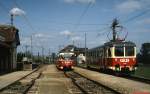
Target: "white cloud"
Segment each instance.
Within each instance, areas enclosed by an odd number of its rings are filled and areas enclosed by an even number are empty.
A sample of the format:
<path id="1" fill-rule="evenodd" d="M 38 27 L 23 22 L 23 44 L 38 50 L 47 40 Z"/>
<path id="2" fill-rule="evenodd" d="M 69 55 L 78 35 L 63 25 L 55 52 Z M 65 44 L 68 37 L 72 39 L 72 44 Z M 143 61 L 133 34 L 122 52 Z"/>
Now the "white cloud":
<path id="1" fill-rule="evenodd" d="M 69 3 L 95 3 L 97 1 L 95 0 L 64 0 L 64 2 Z"/>
<path id="2" fill-rule="evenodd" d="M 141 2 L 133 0 L 124 0 L 126 1 L 116 6 L 116 9 L 121 13 L 129 13 L 133 12 L 142 8 L 142 6 Z"/>
<path id="3" fill-rule="evenodd" d="M 24 37 L 20 39 L 22 40 L 19 42 L 23 45 L 30 45 L 31 43 L 31 39 L 28 37 Z"/>
<path id="4" fill-rule="evenodd" d="M 50 34 L 37 33 L 33 35 L 33 37 L 38 38 L 46 38 L 44 39 L 48 38 L 52 38 L 54 37 L 50 36 Z"/>
<path id="5" fill-rule="evenodd" d="M 66 30 L 59 33 L 62 35 L 69 36 L 71 36 L 73 33 L 68 30 Z"/>
<path id="6" fill-rule="evenodd" d="M 81 37 L 77 36 L 73 37 L 70 39 L 73 41 L 78 41 L 82 39 Z"/>
<path id="7" fill-rule="evenodd" d="M 44 37 L 44 34 L 38 33 L 33 36 L 35 37 Z"/>
<path id="8" fill-rule="evenodd" d="M 13 7 L 10 11 L 10 14 L 13 15 L 18 16 L 25 15 L 25 11 L 23 11 L 23 10 L 16 7 L 14 9 Z"/>

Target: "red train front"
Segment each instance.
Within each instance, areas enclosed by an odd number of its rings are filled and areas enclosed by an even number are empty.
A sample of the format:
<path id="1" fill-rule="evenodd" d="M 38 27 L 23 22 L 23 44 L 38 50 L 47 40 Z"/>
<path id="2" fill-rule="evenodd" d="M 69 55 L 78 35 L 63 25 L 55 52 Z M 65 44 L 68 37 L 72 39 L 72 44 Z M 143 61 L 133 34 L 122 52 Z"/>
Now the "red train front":
<path id="1" fill-rule="evenodd" d="M 88 62 L 87 66 L 90 67 L 96 68 L 104 70 L 112 70 L 116 72 L 123 72 L 130 73 L 135 71 L 137 67 L 135 66 L 137 65 L 136 60 L 136 45 L 134 43 L 130 42 L 127 42 L 118 41 L 114 42 L 108 42 L 106 43 L 102 46 L 98 47 L 88 50 L 87 57 L 87 64 Z"/>
<path id="2" fill-rule="evenodd" d="M 105 62 L 108 68 L 115 71 L 128 72 L 133 72 L 135 71 L 137 67 L 135 66 L 137 65 L 136 60 L 136 47 L 134 43 L 130 42 L 117 42 L 113 43 L 111 47 L 108 48 L 108 52 L 110 48 L 110 52 L 107 53 L 112 55 L 108 56 L 106 62 Z"/>
<path id="3" fill-rule="evenodd" d="M 61 70 L 69 70 L 73 69 L 74 63 L 74 58 L 73 60 L 74 54 L 72 53 L 59 53 L 58 57 L 56 61 L 56 67 Z"/>

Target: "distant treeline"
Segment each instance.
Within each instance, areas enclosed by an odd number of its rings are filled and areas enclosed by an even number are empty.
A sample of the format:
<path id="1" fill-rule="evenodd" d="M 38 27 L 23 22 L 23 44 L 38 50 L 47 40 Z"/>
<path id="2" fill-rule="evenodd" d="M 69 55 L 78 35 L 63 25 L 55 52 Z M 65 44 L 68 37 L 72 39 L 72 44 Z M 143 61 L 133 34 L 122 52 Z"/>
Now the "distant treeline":
<path id="1" fill-rule="evenodd" d="M 150 43 L 143 43 L 141 47 L 140 51 L 137 55 L 137 61 L 140 63 L 146 64 L 150 64 Z"/>

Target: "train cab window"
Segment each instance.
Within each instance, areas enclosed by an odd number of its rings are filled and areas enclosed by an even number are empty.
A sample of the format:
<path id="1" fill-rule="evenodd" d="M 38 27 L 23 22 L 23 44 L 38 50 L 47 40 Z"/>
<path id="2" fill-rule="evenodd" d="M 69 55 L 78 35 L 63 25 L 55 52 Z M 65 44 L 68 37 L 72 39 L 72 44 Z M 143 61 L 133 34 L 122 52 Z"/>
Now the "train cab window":
<path id="1" fill-rule="evenodd" d="M 121 47 L 119 46 L 118 48 L 116 45 L 115 50 L 115 56 L 124 56 L 124 47 L 123 46 Z"/>
<path id="2" fill-rule="evenodd" d="M 130 46 L 126 46 L 128 47 L 125 47 L 125 56 L 134 56 L 134 47 Z"/>

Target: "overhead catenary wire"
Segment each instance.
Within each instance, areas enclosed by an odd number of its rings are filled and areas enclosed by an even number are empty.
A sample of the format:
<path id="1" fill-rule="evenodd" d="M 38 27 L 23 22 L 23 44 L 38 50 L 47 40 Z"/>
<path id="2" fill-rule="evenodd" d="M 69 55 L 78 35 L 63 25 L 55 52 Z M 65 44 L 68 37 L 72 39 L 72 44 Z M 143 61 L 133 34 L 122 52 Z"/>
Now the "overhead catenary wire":
<path id="1" fill-rule="evenodd" d="M 150 13 L 150 8 L 149 8 L 145 10 L 130 18 L 122 22 L 126 24 L 138 18 L 139 17 L 140 17 L 148 13 L 149 11 Z"/>
<path id="2" fill-rule="evenodd" d="M 105 25 L 109 25 L 107 24 L 95 23 L 81 23 L 79 24 L 75 23 L 63 22 L 50 21 L 51 24 L 62 25 L 72 25 L 77 26 L 75 25 L 86 26 L 94 26 Z"/>
<path id="3" fill-rule="evenodd" d="M 110 30 L 109 31 L 107 30 L 107 33 L 106 30 L 107 28 L 108 30 L 108 27 L 105 27 L 103 28 L 102 29 L 98 31 L 97 37 L 103 36 L 103 35 L 107 34 Z"/>
<path id="4" fill-rule="evenodd" d="M 22 15 L 24 19 L 27 23 L 27 24 L 31 29 L 34 33 L 35 31 L 35 30 L 33 26 L 26 15 Z M 20 4 L 19 6 L 16 0 L 14 0 L 14 2 L 15 6 L 22 9 L 20 6 Z"/>
<path id="5" fill-rule="evenodd" d="M 81 21 L 87 12 L 90 7 L 92 3 L 93 2 L 89 2 L 88 4 L 80 16 L 77 22 L 77 25 L 76 23 L 73 30 L 77 30 L 79 25 L 80 25 Z"/>
<path id="6" fill-rule="evenodd" d="M 29 26 L 33 33 L 32 34 L 30 37 L 31 41 L 31 57 L 33 60 L 33 36 L 36 31 L 35 30 L 33 26 L 26 15 L 22 15 L 28 26 Z M 22 9 L 18 4 L 16 0 L 14 0 L 15 6 Z"/>

